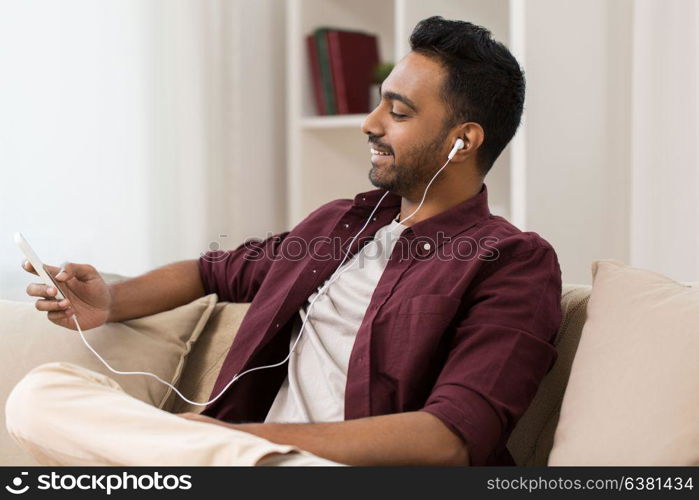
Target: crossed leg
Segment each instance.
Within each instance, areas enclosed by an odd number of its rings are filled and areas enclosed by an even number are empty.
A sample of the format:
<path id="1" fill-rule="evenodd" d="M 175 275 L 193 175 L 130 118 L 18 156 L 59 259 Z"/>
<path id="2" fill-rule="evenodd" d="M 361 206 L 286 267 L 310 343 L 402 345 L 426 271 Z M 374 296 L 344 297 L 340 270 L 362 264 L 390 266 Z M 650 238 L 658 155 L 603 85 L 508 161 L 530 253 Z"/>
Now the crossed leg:
<path id="1" fill-rule="evenodd" d="M 70 363 L 54 362 L 41 365 L 32 370 L 14 387 L 6 402 L 6 426 L 12 438 L 42 465 L 168 466 L 191 465 L 201 466 L 218 465 L 226 466 L 249 465 L 341 465 L 316 456 L 290 445 L 280 445 L 251 434 L 217 425 L 182 418 L 141 401 L 125 393 L 116 381 L 104 375 Z"/>

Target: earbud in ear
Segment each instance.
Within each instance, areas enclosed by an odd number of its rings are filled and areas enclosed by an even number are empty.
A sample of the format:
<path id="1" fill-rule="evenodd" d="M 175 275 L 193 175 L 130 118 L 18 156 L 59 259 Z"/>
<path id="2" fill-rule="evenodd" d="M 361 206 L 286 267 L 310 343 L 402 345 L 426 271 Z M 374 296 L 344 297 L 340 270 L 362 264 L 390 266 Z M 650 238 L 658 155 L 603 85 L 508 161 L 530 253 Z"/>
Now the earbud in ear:
<path id="1" fill-rule="evenodd" d="M 448 156 L 448 159 L 451 160 L 459 150 L 463 149 L 465 145 L 464 141 L 460 138 L 458 138 L 455 142 L 454 146 Z"/>

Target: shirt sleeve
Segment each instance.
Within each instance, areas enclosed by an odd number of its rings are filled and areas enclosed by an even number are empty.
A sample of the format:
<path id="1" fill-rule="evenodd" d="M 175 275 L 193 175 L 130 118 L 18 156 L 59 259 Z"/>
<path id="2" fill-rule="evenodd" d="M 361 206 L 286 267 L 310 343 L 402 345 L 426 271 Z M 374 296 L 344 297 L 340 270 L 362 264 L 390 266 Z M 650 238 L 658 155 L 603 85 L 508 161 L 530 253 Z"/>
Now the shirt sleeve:
<path id="1" fill-rule="evenodd" d="M 273 235 L 263 240 L 255 239 L 248 240 L 235 249 L 227 251 L 208 251 L 198 259 L 199 271 L 206 294 L 216 293 L 221 301 L 238 302 L 251 302 L 256 294 L 274 262 L 280 258 L 279 249 L 282 242 L 289 233 L 289 231 Z"/>
<path id="2" fill-rule="evenodd" d="M 490 455 L 506 442 L 512 430 L 533 399 L 540 383 L 557 359 L 557 352 L 553 343 L 561 323 L 561 273 L 555 252 L 550 246 L 541 246 L 505 259 L 504 263 L 494 261 L 487 264 L 467 297 L 468 301 L 451 337 L 447 358 L 423 410 L 436 416 L 466 443 L 471 465 L 486 465 Z"/>

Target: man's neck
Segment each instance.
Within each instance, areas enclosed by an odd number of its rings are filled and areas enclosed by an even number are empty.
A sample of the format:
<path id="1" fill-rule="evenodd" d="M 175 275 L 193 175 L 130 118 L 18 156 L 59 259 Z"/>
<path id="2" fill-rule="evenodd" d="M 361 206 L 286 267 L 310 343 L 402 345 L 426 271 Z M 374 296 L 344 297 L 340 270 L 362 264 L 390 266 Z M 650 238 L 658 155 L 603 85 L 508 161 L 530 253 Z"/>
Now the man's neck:
<path id="1" fill-rule="evenodd" d="M 479 193 L 483 185 L 483 179 L 480 179 L 464 184 L 449 184 L 439 185 L 439 189 L 433 189 L 438 186 L 432 185 L 428 191 L 424 202 L 417 213 L 404 222 L 402 221 L 410 216 L 419 206 L 424 190 L 422 190 L 417 198 L 413 199 L 402 197 L 401 203 L 400 222 L 408 226 L 427 219 L 451 208 L 454 206 L 471 198 Z"/>

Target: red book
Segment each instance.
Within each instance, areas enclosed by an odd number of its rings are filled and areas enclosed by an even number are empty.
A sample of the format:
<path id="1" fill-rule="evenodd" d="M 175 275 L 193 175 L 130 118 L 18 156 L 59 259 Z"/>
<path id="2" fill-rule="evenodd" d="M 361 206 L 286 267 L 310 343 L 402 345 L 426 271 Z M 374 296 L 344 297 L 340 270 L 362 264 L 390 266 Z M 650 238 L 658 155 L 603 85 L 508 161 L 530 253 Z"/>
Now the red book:
<path id="1" fill-rule="evenodd" d="M 365 113 L 369 112 L 369 94 L 372 81 L 372 73 L 379 61 L 377 37 L 368 33 L 333 30 L 328 30 L 327 35 L 329 54 L 338 113 L 342 114 Z"/>
<path id="2" fill-rule="evenodd" d="M 310 66 L 313 86 L 314 96 L 317 112 L 320 115 L 326 115 L 321 79 L 320 62 L 319 62 L 317 46 L 314 34 L 310 34 L 306 38 L 308 57 Z"/>

